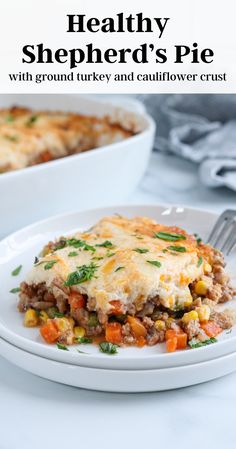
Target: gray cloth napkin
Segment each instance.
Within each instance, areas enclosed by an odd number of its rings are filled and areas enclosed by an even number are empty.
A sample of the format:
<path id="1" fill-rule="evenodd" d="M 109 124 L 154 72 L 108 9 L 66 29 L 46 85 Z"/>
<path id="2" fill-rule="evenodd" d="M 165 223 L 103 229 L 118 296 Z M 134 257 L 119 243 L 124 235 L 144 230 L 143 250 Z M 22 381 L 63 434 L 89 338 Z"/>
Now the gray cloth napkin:
<path id="1" fill-rule="evenodd" d="M 186 95 L 144 95 L 139 97 L 145 104 L 148 110 L 156 121 L 157 127 L 157 131 L 155 141 L 155 149 L 164 152 L 171 152 L 175 154 L 199 164 L 199 174 L 202 181 L 205 185 L 213 187 L 222 186 L 226 186 L 236 191 L 236 95 L 217 95 L 213 94 L 197 95 Z"/>

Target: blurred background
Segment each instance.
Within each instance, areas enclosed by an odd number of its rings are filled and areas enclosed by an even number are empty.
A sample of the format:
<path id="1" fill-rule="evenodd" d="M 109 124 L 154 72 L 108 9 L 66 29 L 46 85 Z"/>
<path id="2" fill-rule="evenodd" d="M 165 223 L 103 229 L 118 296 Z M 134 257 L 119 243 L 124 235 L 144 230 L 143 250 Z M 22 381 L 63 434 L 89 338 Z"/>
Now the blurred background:
<path id="1" fill-rule="evenodd" d="M 149 201 L 162 203 L 181 204 L 220 211 L 226 208 L 235 208 L 236 204 L 236 95 L 222 95 L 208 94 L 202 95 L 173 94 L 169 95 L 138 95 L 134 97 L 144 104 L 148 112 L 154 119 L 156 123 L 156 134 L 153 151 L 149 165 L 145 175 L 133 198 L 136 201 Z"/>
<path id="2" fill-rule="evenodd" d="M 126 139 L 117 139 L 115 144 L 106 140 L 103 131 L 101 147 L 31 167 L 10 171 L 0 175 L 1 218 L 0 227 L 0 237 L 8 234 L 16 229 L 52 215 L 106 206 L 114 206 L 120 204 L 151 204 L 187 206 L 221 212 L 226 209 L 236 208 L 236 95 L 215 94 L 125 95 L 56 95 L 6 94 L 0 96 L 0 109 L 9 108 L 16 105 L 27 109 L 34 116 L 39 111 L 49 111 L 73 112 L 80 115 L 91 115 L 98 118 L 109 118 L 135 134 Z M 0 136 L 0 163 L 9 153 L 13 156 L 17 155 L 17 141 L 21 146 L 23 141 L 16 139 L 18 130 L 14 121 L 6 122 L 2 118 Z M 45 122 L 38 119 L 32 128 L 26 128 L 26 136 L 31 135 L 37 139 L 40 134 L 42 143 L 51 142 L 51 131 L 43 126 Z M 12 131 L 14 140 L 7 141 L 5 133 Z M 28 145 L 27 139 L 22 149 Z"/>

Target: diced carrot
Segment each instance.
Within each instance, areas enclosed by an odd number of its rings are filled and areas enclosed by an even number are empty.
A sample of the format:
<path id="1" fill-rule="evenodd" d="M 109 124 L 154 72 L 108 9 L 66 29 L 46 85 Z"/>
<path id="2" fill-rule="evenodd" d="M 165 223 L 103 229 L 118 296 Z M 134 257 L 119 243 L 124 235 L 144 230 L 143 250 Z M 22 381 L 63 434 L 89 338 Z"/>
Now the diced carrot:
<path id="1" fill-rule="evenodd" d="M 114 344 L 118 344 L 122 342 L 122 335 L 121 328 L 122 330 L 121 324 L 116 322 L 111 322 L 113 323 L 107 323 L 105 331 L 105 337 L 106 341 Z"/>
<path id="2" fill-rule="evenodd" d="M 122 314 L 123 312 L 121 301 L 117 300 L 113 300 L 109 302 L 112 306 L 112 309 L 110 310 L 110 314 L 119 315 L 117 314 Z"/>
<path id="3" fill-rule="evenodd" d="M 86 307 L 85 306 L 85 300 L 83 295 L 77 292 L 74 292 L 70 293 L 68 301 L 72 309 L 77 309 Z"/>
<path id="4" fill-rule="evenodd" d="M 52 160 L 53 157 L 51 153 L 49 152 L 51 151 L 46 150 L 40 154 L 39 158 L 40 162 L 47 162 L 51 160 Z"/>
<path id="5" fill-rule="evenodd" d="M 135 337 L 145 337 L 147 333 L 147 329 L 145 327 L 138 318 L 132 316 L 128 316 L 127 319 L 128 323 L 130 324 L 131 330 Z"/>
<path id="6" fill-rule="evenodd" d="M 176 330 L 172 329 L 168 329 L 165 333 L 165 339 L 167 340 L 177 336 L 177 334 Z"/>
<path id="7" fill-rule="evenodd" d="M 55 323 L 53 320 L 47 320 L 47 322 L 43 325 L 40 328 L 40 333 L 41 335 L 47 343 L 52 343 L 56 342 L 59 336 L 59 332 Z"/>
<path id="8" fill-rule="evenodd" d="M 216 322 L 212 321 L 209 321 L 201 323 L 201 327 L 210 338 L 215 337 L 220 333 L 222 332 L 222 329 Z"/>
<path id="9" fill-rule="evenodd" d="M 183 332 L 181 333 L 180 333 L 176 335 L 177 341 L 177 349 L 185 349 L 187 346 L 187 334 Z"/>
<path id="10" fill-rule="evenodd" d="M 146 339 L 142 336 L 136 338 L 136 343 L 138 347 L 142 347 L 145 346 L 146 342 Z"/>
<path id="11" fill-rule="evenodd" d="M 177 337 L 173 337 L 166 340 L 167 353 L 168 352 L 172 352 L 176 351 L 177 347 Z"/>
<path id="12" fill-rule="evenodd" d="M 185 333 L 180 329 L 168 329 L 165 334 L 165 338 L 167 342 L 170 339 L 177 338 L 177 349 L 185 349 L 187 346 L 187 334 Z"/>

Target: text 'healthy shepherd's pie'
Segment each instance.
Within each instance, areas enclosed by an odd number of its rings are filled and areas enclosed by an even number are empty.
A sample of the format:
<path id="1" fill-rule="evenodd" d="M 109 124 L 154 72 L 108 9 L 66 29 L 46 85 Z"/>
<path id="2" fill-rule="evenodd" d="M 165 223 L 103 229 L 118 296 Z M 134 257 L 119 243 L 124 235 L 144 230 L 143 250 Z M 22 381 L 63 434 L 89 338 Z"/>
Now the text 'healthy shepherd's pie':
<path id="1" fill-rule="evenodd" d="M 40 111 L 34 111 L 26 108 L 14 107 L 0 110 L 0 173 L 4 173 L 10 171 L 24 168 L 56 159 L 75 154 L 123 140 L 133 135 L 137 132 L 135 125 L 132 121 L 132 117 L 126 120 L 125 126 L 118 117 L 105 117 L 101 118 L 66 112 Z"/>
<path id="2" fill-rule="evenodd" d="M 161 225 L 150 219 L 141 217 L 130 219 L 114 215 L 101 220 L 89 230 L 48 243 L 40 257 L 36 257 L 33 267 L 20 287 L 19 311 L 25 313 L 24 324 L 28 326 L 40 326 L 40 334 L 46 343 L 56 343 L 60 349 L 68 349 L 68 346 L 77 343 L 98 343 L 102 352 L 115 353 L 118 346 L 137 345 L 135 346 L 154 345 L 165 340 L 168 353 L 189 347 L 194 348 L 215 342 L 217 335 L 234 324 L 234 316 L 227 310 L 220 313 L 215 305 L 232 300 L 234 291 L 225 272 L 223 255 L 217 250 L 210 246 L 201 242 L 199 238 L 179 228 Z"/>

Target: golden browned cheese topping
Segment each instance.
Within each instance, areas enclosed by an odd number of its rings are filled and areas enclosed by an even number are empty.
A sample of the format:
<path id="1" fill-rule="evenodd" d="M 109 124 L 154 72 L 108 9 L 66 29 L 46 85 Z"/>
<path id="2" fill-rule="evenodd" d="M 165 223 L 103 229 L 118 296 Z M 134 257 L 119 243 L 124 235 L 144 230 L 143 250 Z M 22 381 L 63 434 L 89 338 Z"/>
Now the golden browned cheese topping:
<path id="1" fill-rule="evenodd" d="M 100 118 L 70 113 L 42 111 L 33 111 L 29 109 L 15 107 L 10 109 L 4 109 L 0 110 L 0 173 L 23 168 L 84 151 L 121 140 L 131 136 L 133 132 L 123 128 L 119 123 L 111 123 L 108 118 Z"/>
<path id="2" fill-rule="evenodd" d="M 27 284 L 35 284 L 43 282 L 49 287 L 56 281 L 71 289 L 87 295 L 95 300 L 97 310 L 101 310 L 108 314 L 111 306 L 110 301 L 117 300 L 121 301 L 125 313 L 133 303 L 136 309 L 141 309 L 147 300 L 158 297 L 162 305 L 173 310 L 185 307 L 191 304 L 192 300 L 189 284 L 200 278 L 204 272 L 205 259 L 204 254 L 198 245 L 194 236 L 188 234 L 178 227 L 161 225 L 148 218 L 140 217 L 130 219 L 118 216 L 112 216 L 101 219 L 91 230 L 84 233 L 79 232 L 72 236 L 66 238 L 62 247 L 46 246 L 52 249 L 33 267 L 26 279 Z"/>

